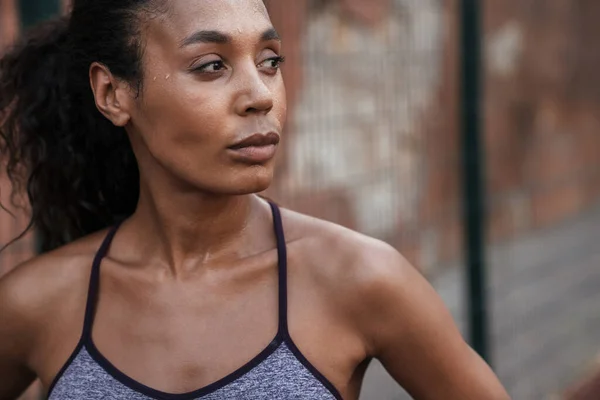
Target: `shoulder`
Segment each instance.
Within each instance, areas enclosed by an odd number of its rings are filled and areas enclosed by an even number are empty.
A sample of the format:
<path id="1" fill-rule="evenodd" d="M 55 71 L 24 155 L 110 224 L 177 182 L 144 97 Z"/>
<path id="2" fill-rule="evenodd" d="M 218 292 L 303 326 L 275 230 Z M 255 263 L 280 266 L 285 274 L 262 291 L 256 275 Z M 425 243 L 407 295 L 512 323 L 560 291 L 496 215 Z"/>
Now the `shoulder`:
<path id="1" fill-rule="evenodd" d="M 25 307 L 31 302 L 40 302 L 45 303 L 53 297 L 62 293 L 64 289 L 71 287 L 71 285 L 89 274 L 89 269 L 95 253 L 101 242 L 104 232 L 99 232 L 42 255 L 33 258 L 17 266 L 0 279 L 0 295 L 11 304 L 17 304 Z"/>
<path id="2" fill-rule="evenodd" d="M 415 288 L 429 285 L 417 269 L 413 266 L 392 246 L 380 240 L 359 233 L 336 224 L 286 210 L 283 215 L 289 222 L 288 246 L 292 257 L 301 258 L 302 268 L 306 268 L 313 277 L 314 284 L 321 286 L 323 290 L 330 294 L 330 299 L 337 304 L 339 312 L 345 314 L 348 320 L 353 322 L 357 329 L 367 325 L 372 326 L 371 319 L 385 319 L 385 314 L 398 312 L 404 308 L 408 313 Z M 431 288 L 425 291 L 431 295 L 435 294 Z"/>
<path id="3" fill-rule="evenodd" d="M 392 277 L 399 279 L 409 279 L 417 270 L 393 247 L 385 242 L 349 229 L 337 224 L 287 210 L 283 210 L 284 222 L 289 220 L 289 226 L 285 226 L 288 239 L 288 244 L 292 249 L 296 246 L 301 247 L 307 255 L 311 255 L 319 262 L 321 272 L 332 274 L 332 277 L 346 276 L 345 282 L 368 291 L 373 285 L 384 284 Z M 323 263 L 325 258 L 328 263 Z"/>
<path id="4" fill-rule="evenodd" d="M 12 342 L 19 337 L 24 351 L 31 352 L 36 347 L 36 343 L 42 341 L 53 321 L 61 320 L 69 312 L 73 311 L 74 300 L 78 300 L 85 295 L 94 254 L 101 240 L 102 233 L 98 233 L 69 244 L 59 249 L 37 257 L 17 266 L 0 279 L 0 342 L 6 339 Z"/>

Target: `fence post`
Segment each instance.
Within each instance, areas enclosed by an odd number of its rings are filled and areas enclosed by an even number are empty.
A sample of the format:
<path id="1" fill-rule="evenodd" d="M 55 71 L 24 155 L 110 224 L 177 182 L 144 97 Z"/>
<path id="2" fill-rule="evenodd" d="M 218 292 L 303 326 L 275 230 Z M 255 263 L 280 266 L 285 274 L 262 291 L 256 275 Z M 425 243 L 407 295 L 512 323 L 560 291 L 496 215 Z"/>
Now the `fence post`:
<path id="1" fill-rule="evenodd" d="M 483 181 L 484 171 L 484 158 L 482 150 L 481 119 L 482 79 L 481 44 L 481 17 L 479 0 L 461 0 L 460 6 L 461 16 L 460 22 L 461 30 L 461 102 L 462 108 L 461 112 L 463 149 L 462 163 L 463 173 L 464 203 L 465 253 L 467 264 L 467 303 L 469 318 L 469 339 L 472 346 L 486 361 L 491 362 L 488 346 L 488 328 L 485 253 L 485 205 Z"/>
<path id="2" fill-rule="evenodd" d="M 59 14 L 61 10 L 61 0 L 18 0 L 22 27 L 25 29 L 42 21 L 55 16 Z"/>

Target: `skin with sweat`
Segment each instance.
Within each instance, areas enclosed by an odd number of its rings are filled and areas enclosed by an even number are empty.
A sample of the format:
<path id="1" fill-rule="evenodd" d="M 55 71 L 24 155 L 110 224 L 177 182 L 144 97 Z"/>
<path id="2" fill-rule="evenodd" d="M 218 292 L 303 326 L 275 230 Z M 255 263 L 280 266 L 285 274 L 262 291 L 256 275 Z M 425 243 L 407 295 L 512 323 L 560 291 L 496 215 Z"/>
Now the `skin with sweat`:
<path id="1" fill-rule="evenodd" d="M 281 45 L 261 0 L 171 0 L 167 12 L 144 22 L 143 89 L 140 95 L 101 64 L 90 65 L 90 80 L 98 110 L 128 133 L 140 168 L 140 199 L 136 212 L 122 224 L 101 267 L 100 287 L 92 334 L 96 347 L 119 370 L 141 383 L 163 392 L 178 393 L 193 391 L 226 376 L 250 360 L 269 344 L 277 332 L 277 252 L 268 203 L 253 194 L 265 190 L 272 182 L 276 151 L 286 116 L 286 96 L 280 67 Z M 390 246 L 335 225 L 283 209 L 288 252 L 290 334 L 307 359 L 338 389 L 344 399 L 357 399 L 365 370 L 371 358 L 378 357 L 393 377 L 417 399 L 505 399 L 509 398 L 491 370 L 463 341 L 444 305 L 424 278 Z M 91 263 L 106 231 L 82 239 L 21 265 L 0 281 L 0 399 L 14 399 L 37 375 L 47 389 L 80 339 Z M 271 139 L 270 145 L 241 152 L 235 145 L 255 134 Z"/>

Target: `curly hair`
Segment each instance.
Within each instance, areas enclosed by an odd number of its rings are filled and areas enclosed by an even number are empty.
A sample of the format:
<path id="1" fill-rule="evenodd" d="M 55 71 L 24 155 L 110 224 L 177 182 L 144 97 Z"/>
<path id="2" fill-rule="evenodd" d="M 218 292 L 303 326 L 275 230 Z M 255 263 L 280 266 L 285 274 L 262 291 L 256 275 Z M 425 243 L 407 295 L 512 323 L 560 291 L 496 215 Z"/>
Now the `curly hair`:
<path id="1" fill-rule="evenodd" d="M 96 61 L 106 66 L 114 76 L 142 90 L 142 64 L 143 44 L 140 38 L 143 25 L 143 17 L 165 11 L 165 2 L 157 0 L 75 0 L 70 16 L 52 20 L 34 28 L 0 59 L 0 158 L 13 187 L 13 194 L 26 192 L 31 212 L 31 219 L 26 229 L 17 239 L 33 228 L 39 233 L 41 250 L 48 251 L 80 237 L 110 225 L 134 212 L 139 196 L 139 174 L 137 164 L 124 128 L 116 127 L 97 110 L 89 81 L 89 66 Z"/>

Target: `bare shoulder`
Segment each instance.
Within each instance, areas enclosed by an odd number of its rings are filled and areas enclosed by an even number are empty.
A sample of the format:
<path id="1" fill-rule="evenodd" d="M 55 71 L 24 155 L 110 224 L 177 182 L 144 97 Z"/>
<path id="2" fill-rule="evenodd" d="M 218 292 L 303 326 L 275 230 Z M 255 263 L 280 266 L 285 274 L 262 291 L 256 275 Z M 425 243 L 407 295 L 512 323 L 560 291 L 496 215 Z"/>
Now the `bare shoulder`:
<path id="1" fill-rule="evenodd" d="M 93 257 L 101 241 L 103 233 L 98 233 L 79 240 L 49 253 L 34 258 L 16 267 L 0 279 L 0 324 L 3 328 L 0 332 L 2 336 L 11 338 L 20 337 L 32 348 L 42 330 L 46 333 L 50 318 L 55 321 L 64 313 L 73 309 L 68 306 L 85 294 Z"/>
<path id="2" fill-rule="evenodd" d="M 359 233 L 335 224 L 300 214 L 287 211 L 283 214 L 289 223 L 286 232 L 290 231 L 288 245 L 296 257 L 314 278 L 310 280 L 326 294 L 330 303 L 336 305 L 336 314 L 344 319 L 349 327 L 361 337 L 369 354 L 378 357 L 384 352 L 382 343 L 397 341 L 402 337 L 413 334 L 406 329 L 421 326 L 423 313 L 439 312 L 444 314 L 444 329 L 455 330 L 453 323 L 436 292 L 418 270 L 412 265 L 392 246 L 382 241 Z M 393 321 L 398 321 L 394 330 L 389 329 Z"/>
<path id="3" fill-rule="evenodd" d="M 364 327 L 378 328 L 372 320 L 386 321 L 388 314 L 415 312 L 413 305 L 416 296 L 435 299 L 436 294 L 418 270 L 414 267 L 392 246 L 382 241 L 359 233 L 336 224 L 286 210 L 283 215 L 288 224 L 286 228 L 290 258 L 305 269 L 304 273 L 312 276 L 311 283 L 325 293 L 331 305 L 336 305 L 336 314 L 342 316 L 354 330 L 365 336 L 365 342 L 371 342 L 372 332 L 364 332 Z"/>
<path id="4" fill-rule="evenodd" d="M 40 301 L 44 303 L 55 295 L 61 293 L 63 289 L 69 287 L 85 276 L 89 276 L 89 267 L 105 233 L 100 232 L 81 239 L 48 253 L 33 258 L 17 266 L 0 279 L 0 292 L 3 297 L 8 296 L 7 300 L 12 300 L 12 303 L 24 303 Z"/>
<path id="5" fill-rule="evenodd" d="M 308 262 L 308 265 L 318 264 L 320 272 L 339 282 L 337 278 L 343 278 L 344 283 L 350 286 L 352 290 L 359 289 L 369 291 L 382 289 L 377 285 L 385 285 L 390 282 L 390 278 L 404 280 L 413 278 L 415 274 L 420 275 L 412 265 L 393 247 L 385 242 L 333 223 L 288 210 L 284 210 L 283 215 L 288 224 L 285 228 L 289 247 L 300 246 L 309 261 L 317 261 L 316 263 Z"/>

